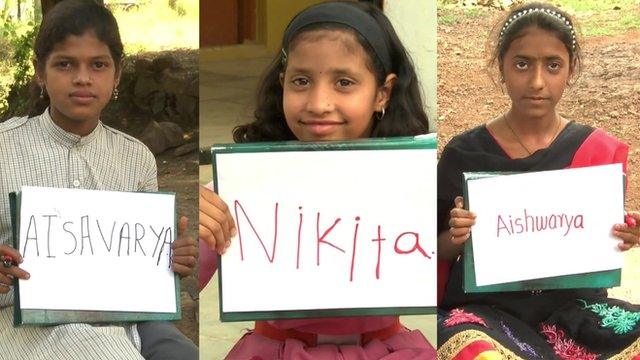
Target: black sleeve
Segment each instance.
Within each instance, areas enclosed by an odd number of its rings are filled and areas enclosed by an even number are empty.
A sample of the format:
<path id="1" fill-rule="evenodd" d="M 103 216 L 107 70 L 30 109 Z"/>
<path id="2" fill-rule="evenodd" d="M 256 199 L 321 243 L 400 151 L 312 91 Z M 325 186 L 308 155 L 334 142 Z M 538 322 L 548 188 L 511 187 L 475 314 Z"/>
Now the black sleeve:
<path id="1" fill-rule="evenodd" d="M 463 193 L 462 188 L 463 180 L 462 169 L 463 159 L 460 155 L 460 151 L 451 144 L 456 140 L 453 140 L 445 146 L 437 166 L 437 206 L 438 234 L 448 229 L 449 212 L 454 206 L 453 202 L 456 196 L 462 196 Z"/>

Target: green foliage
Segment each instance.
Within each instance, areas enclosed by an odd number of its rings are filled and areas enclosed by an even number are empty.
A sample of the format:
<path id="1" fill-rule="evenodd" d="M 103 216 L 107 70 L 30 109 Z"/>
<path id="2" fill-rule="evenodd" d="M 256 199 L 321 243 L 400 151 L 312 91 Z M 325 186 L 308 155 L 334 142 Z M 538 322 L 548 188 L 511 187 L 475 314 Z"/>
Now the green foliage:
<path id="1" fill-rule="evenodd" d="M 134 55 L 141 52 L 169 50 L 183 48 L 199 48 L 199 2 L 195 0 L 155 0 L 141 3 L 139 7 L 127 10 L 120 7 L 111 9 L 117 20 L 125 47 L 125 52 L 129 55 Z"/>
<path id="2" fill-rule="evenodd" d="M 37 31 L 36 20 L 41 17 L 40 13 L 39 0 L 0 0 L 0 50 L 0 121 L 10 116 L 25 113 L 28 101 L 28 88 L 33 75 L 32 64 L 31 66 L 33 40 Z"/>
<path id="3" fill-rule="evenodd" d="M 187 12 L 185 8 L 180 4 L 179 4 L 177 0 L 168 0 L 169 7 L 175 11 L 180 17 L 185 16 Z"/>
<path id="4" fill-rule="evenodd" d="M 6 117 L 24 112 L 27 106 L 28 100 L 28 87 L 34 74 L 31 62 L 33 55 L 33 42 L 38 28 L 32 21 L 24 22 L 12 21 L 5 17 L 0 27 L 0 31 L 2 38 L 0 45 L 4 49 L 0 53 L 0 119 L 5 119 Z"/>

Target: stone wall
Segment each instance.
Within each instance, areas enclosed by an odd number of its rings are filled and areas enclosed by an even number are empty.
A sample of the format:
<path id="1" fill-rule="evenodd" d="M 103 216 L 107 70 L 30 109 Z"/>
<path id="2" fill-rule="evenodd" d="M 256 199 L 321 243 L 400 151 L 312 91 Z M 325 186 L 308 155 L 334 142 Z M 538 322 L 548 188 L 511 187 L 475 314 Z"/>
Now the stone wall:
<path id="1" fill-rule="evenodd" d="M 187 130 L 191 130 L 197 134 L 198 118 L 198 98 L 199 90 L 197 52 L 183 54 L 179 52 L 148 54 L 129 59 L 124 67 L 119 89 L 118 113 L 136 113 L 138 118 L 146 119 L 144 124 L 136 124 L 142 131 L 134 131 L 139 133 L 138 138 L 146 144 L 155 155 L 172 148 L 188 145 L 186 148 L 176 149 L 176 156 L 193 151 L 198 147 L 194 143 L 193 138 L 186 135 Z M 131 126 L 126 124 L 120 124 L 124 127 Z"/>

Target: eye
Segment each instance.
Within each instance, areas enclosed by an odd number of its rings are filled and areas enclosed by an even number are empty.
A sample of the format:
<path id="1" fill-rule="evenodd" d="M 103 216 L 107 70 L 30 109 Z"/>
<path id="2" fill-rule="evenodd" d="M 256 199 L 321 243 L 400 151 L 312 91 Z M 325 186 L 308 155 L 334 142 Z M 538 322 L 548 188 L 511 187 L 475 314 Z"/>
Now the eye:
<path id="1" fill-rule="evenodd" d="M 61 60 L 54 63 L 54 67 L 61 69 L 66 69 L 71 67 L 71 62 L 67 60 Z"/>
<path id="2" fill-rule="evenodd" d="M 515 63 L 515 67 L 519 70 L 526 70 L 528 67 L 528 63 L 525 61 L 519 61 Z"/>
<path id="3" fill-rule="evenodd" d="M 294 86 L 301 87 L 303 87 L 309 84 L 309 80 L 303 77 L 297 77 L 293 79 L 292 78 L 291 82 Z"/>
<path id="4" fill-rule="evenodd" d="M 348 87 L 354 84 L 354 82 L 348 79 L 341 79 L 336 83 L 340 86 L 338 87 Z"/>
<path id="5" fill-rule="evenodd" d="M 93 63 L 93 65 L 94 69 L 101 70 L 107 68 L 109 64 L 107 62 L 101 61 L 97 61 Z"/>
<path id="6" fill-rule="evenodd" d="M 549 64 L 548 67 L 551 71 L 556 72 L 560 70 L 561 68 L 561 64 L 557 62 L 553 62 Z"/>

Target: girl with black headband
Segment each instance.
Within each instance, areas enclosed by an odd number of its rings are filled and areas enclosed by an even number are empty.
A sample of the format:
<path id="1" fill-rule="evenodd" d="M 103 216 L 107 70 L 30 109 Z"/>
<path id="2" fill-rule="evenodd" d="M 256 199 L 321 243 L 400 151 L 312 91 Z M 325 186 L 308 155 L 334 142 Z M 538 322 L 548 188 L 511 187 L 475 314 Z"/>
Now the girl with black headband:
<path id="1" fill-rule="evenodd" d="M 428 122 L 423 106 L 413 65 L 390 23 L 381 11 L 367 3 L 342 3 L 330 2 L 310 7 L 296 16 L 285 30 L 281 50 L 268 69 L 259 87 L 254 121 L 233 130 L 235 142 L 291 140 L 309 141 L 342 140 L 361 138 L 417 135 L 428 133 Z M 409 331 L 401 325 L 397 316 L 383 316 L 269 321 L 258 321 L 254 331 L 244 336 L 228 355 L 230 359 L 435 359 L 435 351 L 419 331 Z M 225 203 L 212 191 L 202 188 L 200 197 L 201 287 L 211 278 L 215 269 L 215 251 L 223 255 L 237 229 Z"/>
<path id="2" fill-rule="evenodd" d="M 448 260 L 450 266 L 439 266 L 439 278 L 444 279 L 442 269 L 450 269 L 438 321 L 439 359 L 605 359 L 640 359 L 640 307 L 607 297 L 607 289 L 580 289 L 466 294 L 463 289 L 463 257 L 459 256 L 475 222 L 475 215 L 463 208 L 462 190 L 463 172 L 482 171 L 527 172 L 621 163 L 626 172 L 627 146 L 604 132 L 566 119 L 555 109 L 568 83 L 578 71 L 581 64 L 580 45 L 577 40 L 574 22 L 566 13 L 549 4 L 531 3 L 511 11 L 496 30 L 495 47 L 491 64 L 497 63 L 501 79 L 512 102 L 509 110 L 487 123 L 454 137 L 445 147 L 438 165 L 438 197 L 439 259 L 442 265 Z M 625 224 L 613 224 L 612 234 L 622 241 L 618 245 L 623 252 L 640 243 L 637 224 L 639 213 L 630 213 Z"/>

